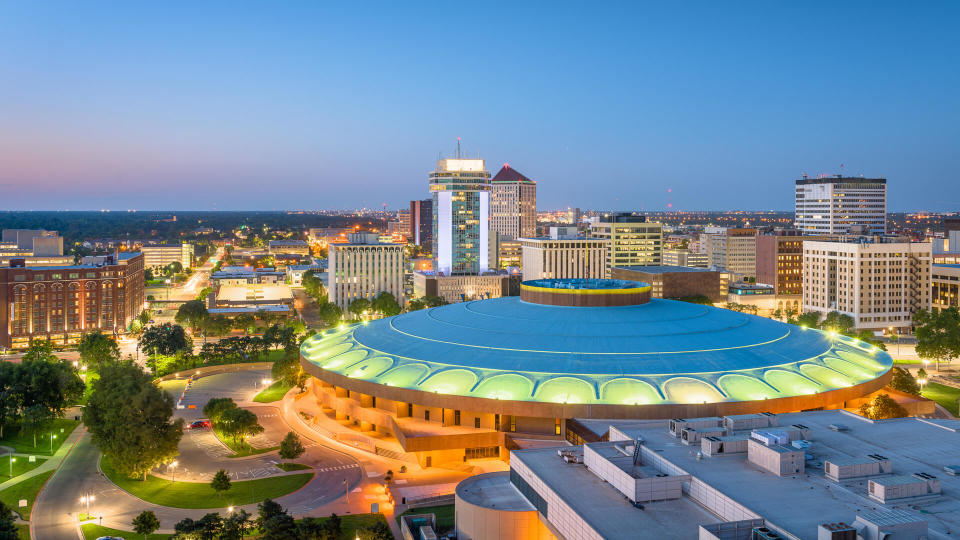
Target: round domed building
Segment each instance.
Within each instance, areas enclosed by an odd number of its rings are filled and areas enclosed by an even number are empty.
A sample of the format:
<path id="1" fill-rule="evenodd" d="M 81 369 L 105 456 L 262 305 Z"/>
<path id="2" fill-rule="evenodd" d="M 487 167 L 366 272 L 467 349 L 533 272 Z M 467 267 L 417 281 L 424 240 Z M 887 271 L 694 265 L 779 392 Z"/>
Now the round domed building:
<path id="1" fill-rule="evenodd" d="M 891 357 L 871 345 L 854 339 L 724 309 L 650 297 L 650 285 L 633 281 L 560 279 L 522 282 L 520 296 L 451 304 L 341 328 L 311 337 L 301 346 L 301 366 L 315 378 L 312 390 L 321 403 L 364 429 L 395 437 L 404 451 L 415 452 L 423 465 L 501 454 L 510 434 L 556 435 L 581 443 L 573 418 L 676 418 L 833 408 L 882 388 L 890 378 Z"/>

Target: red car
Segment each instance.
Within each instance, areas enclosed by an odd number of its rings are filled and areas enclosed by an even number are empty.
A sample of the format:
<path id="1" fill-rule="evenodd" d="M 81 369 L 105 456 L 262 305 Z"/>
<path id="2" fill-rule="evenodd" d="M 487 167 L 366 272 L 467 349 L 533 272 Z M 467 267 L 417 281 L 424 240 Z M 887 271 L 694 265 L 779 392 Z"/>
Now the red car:
<path id="1" fill-rule="evenodd" d="M 191 429 L 203 428 L 207 428 L 211 427 L 211 421 L 207 419 L 202 419 L 193 422 L 187 425 L 186 428 Z"/>

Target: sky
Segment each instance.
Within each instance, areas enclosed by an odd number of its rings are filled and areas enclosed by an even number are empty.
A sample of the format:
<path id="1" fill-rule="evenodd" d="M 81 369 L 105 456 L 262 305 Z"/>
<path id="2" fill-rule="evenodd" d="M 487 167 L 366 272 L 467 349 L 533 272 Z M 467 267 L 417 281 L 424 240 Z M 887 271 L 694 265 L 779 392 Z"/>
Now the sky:
<path id="1" fill-rule="evenodd" d="M 887 177 L 889 211 L 960 211 L 960 2 L 459 2 L 141 2 L 0 0 L 0 210 L 60 209 L 219 210 L 332 209 L 405 205 L 428 194 L 428 174 L 440 154 L 451 155 L 460 136 L 467 155 L 483 157 L 493 175 L 504 162 L 538 182 L 538 207 L 625 210 L 793 210 L 793 181 L 801 175 L 843 174 Z"/>

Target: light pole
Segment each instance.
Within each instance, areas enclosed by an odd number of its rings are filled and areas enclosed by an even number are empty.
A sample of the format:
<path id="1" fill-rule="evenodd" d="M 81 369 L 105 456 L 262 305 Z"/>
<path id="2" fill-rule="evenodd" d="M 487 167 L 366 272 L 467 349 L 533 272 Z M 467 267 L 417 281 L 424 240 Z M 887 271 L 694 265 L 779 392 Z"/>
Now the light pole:
<path id="1" fill-rule="evenodd" d="M 170 465 L 172 483 L 175 483 L 175 469 L 178 465 L 178 461 L 174 460 Z"/>
<path id="2" fill-rule="evenodd" d="M 13 477 L 12 472 L 12 466 L 13 464 L 16 460 L 11 453 L 9 457 L 10 475 L 9 475 L 11 479 Z"/>
<path id="3" fill-rule="evenodd" d="M 90 494 L 86 494 L 88 495 L 81 496 L 80 500 L 81 504 L 86 504 L 86 513 L 89 519 L 90 511 L 90 503 L 95 500 L 95 496 Z"/>
<path id="4" fill-rule="evenodd" d="M 345 487 L 346 503 L 349 504 L 349 486 L 346 478 L 343 478 L 343 483 Z"/>
<path id="5" fill-rule="evenodd" d="M 927 379 L 923 378 L 921 378 L 916 381 L 920 384 L 921 393 L 922 395 L 924 385 L 927 383 Z"/>
<path id="6" fill-rule="evenodd" d="M 51 433 L 50 446 L 50 450 L 51 456 L 53 453 L 53 442 L 57 437 L 55 434 Z"/>

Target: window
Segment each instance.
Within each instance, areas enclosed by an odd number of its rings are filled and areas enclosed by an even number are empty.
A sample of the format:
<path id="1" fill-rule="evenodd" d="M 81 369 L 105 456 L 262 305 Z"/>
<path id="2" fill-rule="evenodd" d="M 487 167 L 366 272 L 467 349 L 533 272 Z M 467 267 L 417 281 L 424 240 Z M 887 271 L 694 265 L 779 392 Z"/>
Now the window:
<path id="1" fill-rule="evenodd" d="M 425 421 L 429 421 L 430 419 L 430 413 L 429 409 L 425 409 L 424 412 L 424 419 Z"/>
<path id="2" fill-rule="evenodd" d="M 458 426 L 461 425 L 461 411 L 459 410 L 455 410 L 454 413 L 454 425 Z"/>
<path id="3" fill-rule="evenodd" d="M 516 416 L 510 416 L 510 432 L 516 432 L 517 427 L 516 424 Z"/>
<path id="4" fill-rule="evenodd" d="M 494 423 L 494 428 L 496 431 L 500 431 L 500 429 L 501 419 L 500 414 L 495 414 Z"/>
<path id="5" fill-rule="evenodd" d="M 474 427 L 477 429 L 481 428 L 480 427 L 480 419 L 479 417 L 475 417 L 474 422 Z"/>
<path id="6" fill-rule="evenodd" d="M 561 421 L 559 418 L 555 419 L 555 435 L 560 435 L 561 431 Z"/>
<path id="7" fill-rule="evenodd" d="M 413 405 L 412 403 L 408 403 L 407 406 L 407 415 L 408 417 L 412 417 L 413 415 Z"/>
<path id="8" fill-rule="evenodd" d="M 492 458 L 499 457 L 500 453 L 500 449 L 498 445 L 493 447 L 465 448 L 465 459 L 473 459 Z"/>

